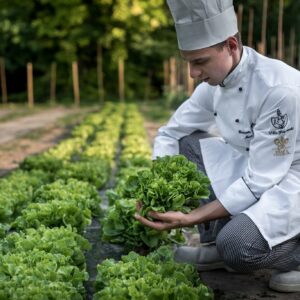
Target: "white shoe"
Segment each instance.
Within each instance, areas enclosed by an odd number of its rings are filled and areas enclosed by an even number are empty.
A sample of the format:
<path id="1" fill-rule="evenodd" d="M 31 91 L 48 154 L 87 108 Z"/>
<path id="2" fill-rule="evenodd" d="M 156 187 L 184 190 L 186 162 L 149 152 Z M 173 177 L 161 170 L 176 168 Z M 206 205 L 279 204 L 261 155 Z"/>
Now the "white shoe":
<path id="1" fill-rule="evenodd" d="M 286 272 L 276 271 L 272 274 L 272 275 L 269 282 L 269 287 L 274 290 L 276 291 L 283 292 L 300 292 L 300 266 L 299 266 L 294 270 Z"/>
<path id="2" fill-rule="evenodd" d="M 182 246 L 177 248 L 174 253 L 174 257 L 175 261 L 183 263 L 189 263 L 195 266 L 198 271 L 208 271 L 218 269 L 225 269 L 229 271 L 235 271 L 225 265 L 217 251 L 216 245 L 202 245 L 199 247 L 194 247 Z"/>

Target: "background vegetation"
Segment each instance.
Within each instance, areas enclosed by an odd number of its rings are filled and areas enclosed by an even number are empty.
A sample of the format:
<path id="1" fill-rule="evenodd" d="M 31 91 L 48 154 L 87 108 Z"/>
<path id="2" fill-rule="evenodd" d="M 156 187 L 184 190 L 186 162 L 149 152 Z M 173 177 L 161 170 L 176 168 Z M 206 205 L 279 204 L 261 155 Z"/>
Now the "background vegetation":
<path id="1" fill-rule="evenodd" d="M 178 55 L 176 38 L 172 20 L 164 0 L 26 0 L 0 0 L 0 56 L 5 57 L 8 91 L 10 101 L 26 101 L 26 62 L 32 62 L 34 67 L 35 95 L 37 102 L 43 102 L 49 100 L 49 88 L 50 66 L 52 62 L 57 62 L 57 93 L 59 99 L 72 99 L 72 89 L 71 64 L 75 60 L 79 62 L 81 94 L 83 99 L 97 101 L 98 97 L 97 76 L 97 63 L 96 59 L 97 47 L 101 44 L 103 55 L 103 61 L 105 97 L 109 99 L 118 98 L 118 58 L 125 59 L 125 69 L 126 99 L 160 98 L 163 93 L 163 61 L 173 55 Z M 247 39 L 249 9 L 254 8 L 254 45 L 260 40 L 262 12 L 262 0 L 234 0 L 236 9 L 241 2 L 244 6 L 242 37 L 246 45 Z M 289 36 L 291 28 L 300 29 L 300 0 L 284 0 L 284 22 L 285 44 L 289 46 Z M 271 36 L 277 36 L 277 29 L 279 0 L 269 0 L 267 36 L 268 50 L 270 54 Z M 296 44 L 300 45 L 300 32 L 296 30 Z"/>

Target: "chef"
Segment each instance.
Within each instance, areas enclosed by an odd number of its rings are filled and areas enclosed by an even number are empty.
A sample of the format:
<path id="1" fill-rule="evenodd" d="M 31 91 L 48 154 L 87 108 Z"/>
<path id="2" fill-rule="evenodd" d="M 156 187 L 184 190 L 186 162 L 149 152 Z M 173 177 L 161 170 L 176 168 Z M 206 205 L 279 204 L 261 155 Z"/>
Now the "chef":
<path id="1" fill-rule="evenodd" d="M 179 48 L 182 56 L 190 65 L 190 76 L 201 81 L 191 96 L 176 111 L 167 124 L 159 129 L 154 145 L 153 158 L 169 155 L 182 154 L 197 164 L 199 168 L 210 178 L 212 189 L 211 197 L 207 203 L 187 214 L 179 212 L 170 212 L 164 213 L 150 212 L 151 221 L 137 214 L 136 218 L 142 223 L 158 230 L 166 230 L 199 224 L 202 242 L 210 242 L 195 248 L 189 247 L 179 247 L 175 254 L 178 261 L 194 263 L 199 270 L 209 270 L 222 267 L 241 272 L 247 272 L 265 268 L 274 269 L 269 284 L 272 289 L 284 292 L 300 292 L 300 83 L 300 72 L 280 61 L 265 57 L 248 47 L 243 46 L 238 32 L 235 12 L 231 0 L 168 0 L 168 4 L 175 23 Z M 218 135 L 212 134 L 217 129 Z M 210 226 L 203 226 L 209 222 Z"/>

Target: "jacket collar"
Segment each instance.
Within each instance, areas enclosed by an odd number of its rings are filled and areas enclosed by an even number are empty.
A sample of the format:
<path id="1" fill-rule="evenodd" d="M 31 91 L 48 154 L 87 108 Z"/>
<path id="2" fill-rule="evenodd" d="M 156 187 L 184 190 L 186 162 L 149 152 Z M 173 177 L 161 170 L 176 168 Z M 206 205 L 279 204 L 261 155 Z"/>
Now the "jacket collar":
<path id="1" fill-rule="evenodd" d="M 248 56 L 247 50 L 244 46 L 243 48 L 242 56 L 240 60 L 240 61 L 233 71 L 225 78 L 220 86 L 224 88 L 231 88 L 237 86 L 238 84 L 241 80 L 245 71 L 247 65 L 246 63 Z"/>

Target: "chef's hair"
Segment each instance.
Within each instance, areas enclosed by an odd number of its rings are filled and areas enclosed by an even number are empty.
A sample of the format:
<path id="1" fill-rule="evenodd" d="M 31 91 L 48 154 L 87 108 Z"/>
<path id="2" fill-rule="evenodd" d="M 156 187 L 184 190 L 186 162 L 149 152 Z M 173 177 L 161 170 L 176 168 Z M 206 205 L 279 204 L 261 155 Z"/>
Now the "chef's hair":
<path id="1" fill-rule="evenodd" d="M 241 36 L 240 32 L 238 32 L 233 36 L 237 39 L 239 50 L 241 50 L 243 45 L 242 44 Z M 212 46 L 213 47 L 215 47 L 221 50 L 223 50 L 223 48 L 226 44 L 227 39 L 226 41 L 225 39 L 225 41 L 223 41 L 219 43 Z"/>

